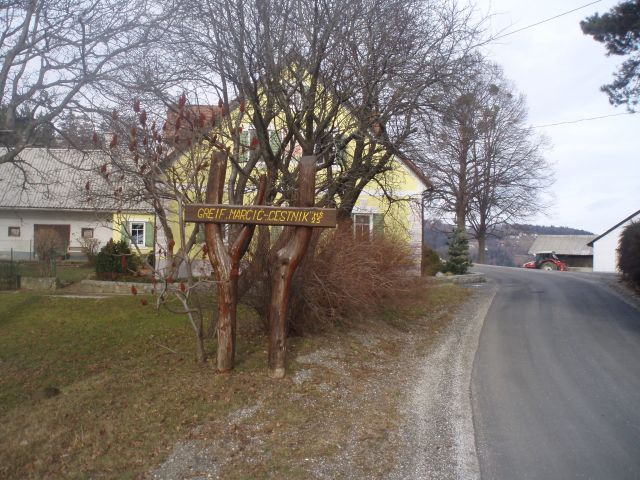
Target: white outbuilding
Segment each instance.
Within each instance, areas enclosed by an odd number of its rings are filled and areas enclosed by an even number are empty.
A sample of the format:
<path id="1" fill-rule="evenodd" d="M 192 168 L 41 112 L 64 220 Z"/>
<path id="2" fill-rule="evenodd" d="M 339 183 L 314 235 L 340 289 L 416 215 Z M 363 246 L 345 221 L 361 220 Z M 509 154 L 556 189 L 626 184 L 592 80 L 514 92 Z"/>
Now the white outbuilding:
<path id="1" fill-rule="evenodd" d="M 618 272 L 617 259 L 617 249 L 620 235 L 624 227 L 635 220 L 640 220 L 640 209 L 609 229 L 587 244 L 593 247 L 593 270 L 597 272 Z"/>

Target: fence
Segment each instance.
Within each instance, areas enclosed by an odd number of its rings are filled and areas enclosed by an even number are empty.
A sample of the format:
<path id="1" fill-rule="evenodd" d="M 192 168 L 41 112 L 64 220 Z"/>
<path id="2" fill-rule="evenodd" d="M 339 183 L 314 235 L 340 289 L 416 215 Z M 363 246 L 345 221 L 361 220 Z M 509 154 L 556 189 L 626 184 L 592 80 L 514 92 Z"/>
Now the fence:
<path id="1" fill-rule="evenodd" d="M 20 268 L 19 263 L 12 261 L 6 261 L 0 260 L 0 290 L 15 290 L 20 288 Z"/>
<path id="2" fill-rule="evenodd" d="M 21 279 L 24 277 L 57 277 L 57 263 L 54 257 L 43 262 L 7 260 L 0 258 L 0 291 L 5 290 L 16 290 L 21 288 Z"/>
<path id="3" fill-rule="evenodd" d="M 5 261 L 5 260 L 20 261 L 29 261 L 37 259 L 33 251 L 23 251 L 11 249 L 9 250 L 0 250 L 0 260 Z"/>

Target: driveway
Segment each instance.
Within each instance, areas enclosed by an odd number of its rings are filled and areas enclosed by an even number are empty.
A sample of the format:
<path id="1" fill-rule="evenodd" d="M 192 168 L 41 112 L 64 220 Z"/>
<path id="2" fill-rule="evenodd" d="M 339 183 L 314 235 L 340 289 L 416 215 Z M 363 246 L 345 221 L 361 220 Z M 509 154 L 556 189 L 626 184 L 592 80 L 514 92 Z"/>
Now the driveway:
<path id="1" fill-rule="evenodd" d="M 610 289 L 594 275 L 564 272 L 547 272 L 508 268 L 479 266 L 475 268 L 497 284 L 497 293 L 485 319 L 474 364 L 471 384 L 475 434 L 481 476 L 485 479 L 635 479 L 640 478 L 640 311 Z"/>

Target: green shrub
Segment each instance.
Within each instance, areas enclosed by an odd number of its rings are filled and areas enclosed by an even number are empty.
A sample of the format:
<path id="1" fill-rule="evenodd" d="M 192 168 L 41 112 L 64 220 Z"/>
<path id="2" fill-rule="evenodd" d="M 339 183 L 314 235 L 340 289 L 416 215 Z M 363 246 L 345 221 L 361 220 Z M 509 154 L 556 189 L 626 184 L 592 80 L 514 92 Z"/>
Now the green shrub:
<path id="1" fill-rule="evenodd" d="M 624 279 L 633 284 L 635 287 L 640 289 L 640 222 L 633 222 L 625 227 L 620 237 L 617 251 L 618 253 L 618 266 L 622 274 Z"/>
<path id="2" fill-rule="evenodd" d="M 466 233 L 463 229 L 457 228 L 452 232 L 452 235 L 449 241 L 448 253 L 449 257 L 445 265 L 446 271 L 455 274 L 465 274 L 472 265 L 469 255 L 469 245 Z"/>
<path id="3" fill-rule="evenodd" d="M 101 249 L 96 258 L 96 273 L 98 278 L 105 279 L 115 279 L 122 275 L 133 274 L 137 272 L 140 267 L 141 262 L 139 256 L 131 251 L 130 247 L 124 239 L 117 242 L 109 240 L 105 246 Z"/>
<path id="4" fill-rule="evenodd" d="M 435 276 L 438 271 L 442 272 L 444 269 L 444 265 L 440 258 L 439 254 L 435 250 L 428 246 L 424 245 L 422 250 L 421 273 L 424 276 Z"/>

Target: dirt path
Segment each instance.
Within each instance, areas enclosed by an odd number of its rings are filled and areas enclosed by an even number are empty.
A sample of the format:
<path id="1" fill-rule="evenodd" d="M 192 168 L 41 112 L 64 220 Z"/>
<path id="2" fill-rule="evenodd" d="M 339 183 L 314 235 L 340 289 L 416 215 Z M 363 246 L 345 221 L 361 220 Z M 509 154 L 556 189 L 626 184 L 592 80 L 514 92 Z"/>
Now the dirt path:
<path id="1" fill-rule="evenodd" d="M 282 381 L 271 384 L 269 393 L 239 408 L 228 417 L 196 427 L 188 438 L 176 444 L 164 463 L 148 475 L 149 479 L 264 478 L 310 479 L 369 479 L 478 478 L 469 393 L 471 367 L 483 318 L 494 294 L 491 286 L 484 284 L 460 290 L 451 298 L 445 296 L 433 305 L 427 318 L 405 322 L 366 322 L 313 341 L 311 348 L 293 345 L 290 375 Z M 469 297 L 453 316 L 447 302 Z"/>

